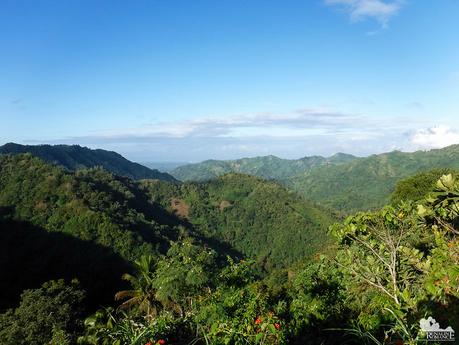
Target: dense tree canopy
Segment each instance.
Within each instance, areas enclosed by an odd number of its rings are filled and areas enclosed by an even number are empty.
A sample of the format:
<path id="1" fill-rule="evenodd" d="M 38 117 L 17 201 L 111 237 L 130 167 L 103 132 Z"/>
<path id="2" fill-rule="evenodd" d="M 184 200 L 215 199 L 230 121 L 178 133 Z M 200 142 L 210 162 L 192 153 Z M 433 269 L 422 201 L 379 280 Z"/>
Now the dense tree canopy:
<path id="1" fill-rule="evenodd" d="M 277 183 L 250 176 L 238 174 L 227 174 L 217 179 L 202 183 L 188 183 L 177 185 L 149 181 L 144 183 L 153 199 L 179 214 L 188 221 L 205 236 L 225 242 L 245 256 L 255 259 L 267 270 L 277 267 L 285 267 L 304 257 L 311 257 L 320 249 L 326 248 L 330 241 L 325 230 L 336 218 L 331 211 L 317 206 L 311 202 L 289 191 Z"/>
<path id="2" fill-rule="evenodd" d="M 8 310 L 6 313 L 0 315 L 0 343 L 5 345 L 30 344 L 69 344 L 75 340 L 77 333 L 81 331 L 83 324 L 81 320 L 83 309 L 84 293 L 79 286 L 77 281 L 73 281 L 66 285 L 63 280 L 46 282 L 38 289 L 27 290 L 23 292 L 19 306 L 15 309 Z"/>
<path id="3" fill-rule="evenodd" d="M 239 174 L 228 174 L 209 182 L 180 184 L 149 180 L 135 182 L 98 168 L 69 172 L 28 155 L 1 155 L 0 160 L 0 248 L 1 289 L 0 344 L 116 344 L 120 345 L 171 344 L 394 344 L 398 343 L 415 344 L 426 337 L 418 325 L 421 318 L 432 316 L 444 327 L 459 328 L 459 182 L 454 172 L 441 170 L 418 175 L 399 184 L 391 204 L 375 211 L 358 213 L 327 228 L 336 219 L 332 212 L 318 206 L 274 182 Z"/>

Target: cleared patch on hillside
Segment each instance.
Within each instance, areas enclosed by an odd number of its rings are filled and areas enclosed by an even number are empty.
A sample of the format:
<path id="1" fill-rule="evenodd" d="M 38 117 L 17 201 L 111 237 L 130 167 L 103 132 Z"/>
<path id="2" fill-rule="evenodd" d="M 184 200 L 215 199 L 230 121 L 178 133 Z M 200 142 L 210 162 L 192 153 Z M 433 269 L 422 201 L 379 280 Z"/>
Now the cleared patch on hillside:
<path id="1" fill-rule="evenodd" d="M 171 207 L 174 212 L 178 217 L 187 219 L 189 216 L 189 206 L 185 201 L 181 199 L 173 198 L 171 201 Z"/>
<path id="2" fill-rule="evenodd" d="M 220 211 L 222 211 L 227 208 L 232 206 L 232 205 L 229 201 L 225 200 L 224 200 L 220 202 L 219 207 Z"/>

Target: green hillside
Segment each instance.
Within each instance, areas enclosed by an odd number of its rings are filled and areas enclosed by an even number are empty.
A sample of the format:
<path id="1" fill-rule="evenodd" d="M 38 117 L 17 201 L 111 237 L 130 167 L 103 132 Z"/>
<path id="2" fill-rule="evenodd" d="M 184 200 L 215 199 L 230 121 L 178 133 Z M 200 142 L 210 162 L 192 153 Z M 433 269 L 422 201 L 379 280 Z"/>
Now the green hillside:
<path id="1" fill-rule="evenodd" d="M 181 229 L 177 220 L 158 205 L 150 203 L 134 181 L 124 177 L 119 177 L 99 168 L 88 169 L 71 172 L 57 166 L 48 164 L 30 154 L 0 155 L 0 253 L 2 276 L 9 276 L 8 289 L 2 289 L 0 305 L 13 301 L 16 296 L 6 295 L 6 291 L 22 291 L 16 287 L 28 288 L 43 282 L 43 278 L 54 279 L 59 277 L 79 278 L 92 298 L 104 300 L 111 299 L 114 291 L 120 284 L 109 286 L 111 282 L 119 282 L 119 277 L 122 272 L 127 270 L 133 260 L 147 253 L 156 255 L 167 250 L 170 240 L 176 240 Z M 106 277 L 98 282 L 99 277 Z M 24 274 L 29 278 L 24 280 Z"/>
<path id="2" fill-rule="evenodd" d="M 98 149 L 94 150 L 76 145 L 21 145 L 13 143 L 8 143 L 0 147 L 0 154 L 11 154 L 30 153 L 50 163 L 62 166 L 70 170 L 76 170 L 84 168 L 101 167 L 117 175 L 129 177 L 133 179 L 156 179 L 170 181 L 176 180 L 172 176 L 166 173 L 162 173 L 157 170 L 148 168 L 142 165 L 130 161 L 115 152 Z"/>
<path id="3" fill-rule="evenodd" d="M 114 175 L 100 168 L 84 169 L 73 172 L 46 163 L 30 154 L 0 156 L 0 343 L 6 345 L 49 344 L 124 344 L 128 345 L 177 344 L 362 344 L 369 339 L 378 339 L 388 344 L 401 343 L 413 344 L 419 342 L 419 319 L 430 314 L 455 329 L 459 328 L 458 213 L 459 182 L 453 174 L 442 176 L 432 187 L 432 181 L 441 171 L 428 172 L 399 182 L 394 196 L 419 200 L 385 207 L 377 212 L 359 213 L 323 231 L 335 219 L 329 211 L 315 205 L 275 182 L 251 176 L 231 173 L 207 182 L 173 183 L 149 179 L 138 181 Z M 424 188 L 432 192 L 428 198 L 418 198 Z"/>
<path id="4" fill-rule="evenodd" d="M 296 160 L 282 159 L 275 156 L 266 156 L 225 161 L 217 160 L 209 160 L 195 164 L 189 164 L 176 168 L 170 172 L 174 177 L 182 181 L 204 181 L 229 173 L 240 173 L 262 177 L 268 179 L 283 180 L 295 176 L 316 166 L 325 166 L 343 163 L 357 158 L 355 156 L 339 153 L 328 158 L 317 156 L 306 157 Z"/>
<path id="5" fill-rule="evenodd" d="M 274 267 L 284 267 L 296 261 L 300 258 L 309 257 L 325 247 L 328 243 L 325 229 L 336 219 L 330 211 L 321 208 L 289 191 L 279 184 L 251 176 L 231 173 L 207 182 L 176 185 L 150 181 L 144 182 L 150 192 L 152 197 L 187 220 L 205 236 L 223 241 L 250 258 L 254 258 L 269 270 Z"/>
<path id="6" fill-rule="evenodd" d="M 381 207 L 388 202 L 397 182 L 416 173 L 437 168 L 459 168 L 459 144 L 447 148 L 427 151 L 419 151 L 412 153 L 407 153 L 396 151 L 353 160 L 345 164 L 330 166 L 319 166 L 312 169 L 291 179 L 288 184 L 292 189 L 323 205 L 346 213 L 350 213 L 355 211 L 373 209 Z"/>
<path id="7" fill-rule="evenodd" d="M 334 220 L 329 213 L 290 193 L 278 184 L 243 175 L 230 175 L 209 183 L 197 184 L 181 184 L 152 180 L 135 181 L 112 174 L 100 168 L 86 169 L 71 172 L 57 166 L 48 164 L 30 154 L 0 155 L 0 217 L 2 246 L 0 262 L 12 277 L 7 290 L 11 292 L 34 286 L 42 282 L 41 278 L 79 277 L 92 297 L 106 300 L 119 283 L 108 289 L 94 281 L 102 269 L 109 277 L 103 280 L 110 283 L 129 267 L 133 261 L 146 254 L 156 257 L 167 251 L 172 241 L 190 237 L 197 245 L 213 248 L 223 259 L 227 254 L 237 258 L 252 258 L 263 263 L 263 268 L 269 270 L 286 266 L 306 256 L 310 257 L 327 244 L 326 227 Z M 22 281 L 15 270 L 10 270 L 10 265 L 24 269 L 32 279 Z M 30 250 L 36 255 L 26 260 L 20 259 Z M 5 295 L 0 300 L 0 305 L 15 298 Z M 297 238 L 293 247 L 290 243 L 293 237 Z M 46 268 L 47 263 L 56 269 L 52 270 Z"/>

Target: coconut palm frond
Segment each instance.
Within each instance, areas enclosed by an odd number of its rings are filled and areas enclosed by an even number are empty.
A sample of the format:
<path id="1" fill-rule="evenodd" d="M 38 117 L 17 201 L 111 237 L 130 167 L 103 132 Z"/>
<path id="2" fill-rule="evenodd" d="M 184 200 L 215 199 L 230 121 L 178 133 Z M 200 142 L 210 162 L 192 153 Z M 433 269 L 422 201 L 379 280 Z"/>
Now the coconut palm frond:
<path id="1" fill-rule="evenodd" d="M 139 295 L 137 291 L 135 290 L 124 290 L 116 293 L 114 297 L 116 301 L 124 299 L 135 297 Z"/>
<path id="2" fill-rule="evenodd" d="M 140 303 L 138 302 L 142 299 L 139 297 L 134 297 L 132 298 L 127 300 L 122 303 L 119 307 L 119 308 L 123 309 L 127 309 L 135 305 L 139 305 L 141 302 Z"/>

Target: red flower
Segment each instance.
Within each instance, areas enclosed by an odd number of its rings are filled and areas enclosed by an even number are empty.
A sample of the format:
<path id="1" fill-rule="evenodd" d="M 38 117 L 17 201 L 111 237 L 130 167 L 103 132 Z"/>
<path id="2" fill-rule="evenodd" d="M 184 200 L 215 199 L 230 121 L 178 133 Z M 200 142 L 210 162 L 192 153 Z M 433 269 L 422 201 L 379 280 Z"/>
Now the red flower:
<path id="1" fill-rule="evenodd" d="M 261 317 L 260 319 L 259 317 L 255 320 L 255 324 L 258 325 L 262 323 Z"/>
<path id="2" fill-rule="evenodd" d="M 153 343 L 149 342 L 144 345 L 153 345 L 151 344 Z"/>
<path id="3" fill-rule="evenodd" d="M 275 323 L 274 325 L 276 329 L 276 330 L 280 330 L 281 326 L 279 323 Z"/>
<path id="4" fill-rule="evenodd" d="M 164 339 L 160 339 L 159 341 L 158 339 L 158 344 L 161 345 L 166 345 L 166 341 Z"/>
<path id="5" fill-rule="evenodd" d="M 396 345 L 403 345 L 404 344 L 403 340 L 397 340 L 396 343 Z"/>

